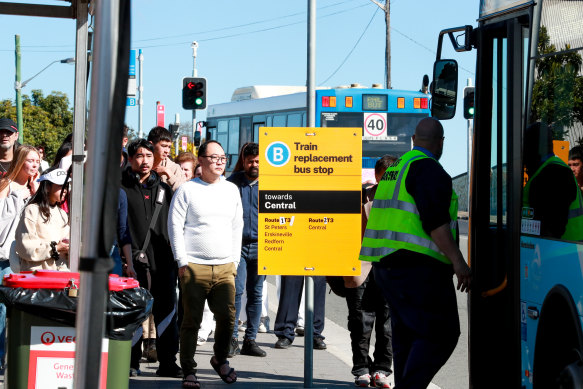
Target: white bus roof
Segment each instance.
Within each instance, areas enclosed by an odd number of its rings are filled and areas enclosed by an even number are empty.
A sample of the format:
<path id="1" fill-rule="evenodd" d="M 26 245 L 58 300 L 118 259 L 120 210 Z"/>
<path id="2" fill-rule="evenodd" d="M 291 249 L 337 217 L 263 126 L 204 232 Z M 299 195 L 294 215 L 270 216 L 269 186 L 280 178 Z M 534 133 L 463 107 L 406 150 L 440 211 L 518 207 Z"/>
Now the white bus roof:
<path id="1" fill-rule="evenodd" d="M 234 92 L 231 99 L 232 102 L 245 100 L 265 98 L 276 96 L 286 95 L 295 93 L 304 92 L 306 91 L 306 86 L 289 86 L 267 85 L 258 85 L 254 86 L 250 86 L 237 88 Z"/>
<path id="2" fill-rule="evenodd" d="M 306 109 L 306 93 L 302 92 L 270 97 L 229 102 L 227 103 L 209 105 L 207 112 L 207 118 L 217 117 L 234 116 L 245 114 L 259 114 L 259 113 L 299 109 Z"/>
<path id="3" fill-rule="evenodd" d="M 520 7 L 533 2 L 532 0 L 480 0 L 480 19 L 490 17 L 504 12 L 514 8 Z"/>

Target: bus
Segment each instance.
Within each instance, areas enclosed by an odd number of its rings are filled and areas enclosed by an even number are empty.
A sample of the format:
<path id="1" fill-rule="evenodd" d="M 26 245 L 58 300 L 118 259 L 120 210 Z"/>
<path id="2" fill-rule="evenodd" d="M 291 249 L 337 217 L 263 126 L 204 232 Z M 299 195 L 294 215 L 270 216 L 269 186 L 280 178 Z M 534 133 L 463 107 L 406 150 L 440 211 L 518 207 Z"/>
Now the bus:
<path id="1" fill-rule="evenodd" d="M 350 87 L 324 88 L 316 90 L 316 127 L 353 127 L 362 128 L 363 182 L 374 180 L 374 165 L 377 159 L 386 154 L 400 156 L 411 149 L 411 137 L 418 122 L 429 115 L 429 94 L 422 92 L 383 89 L 375 83 L 372 87 L 364 87 L 353 83 Z M 231 102 L 209 106 L 206 121 L 206 139 L 215 139 L 223 145 L 228 158 L 226 170 L 231 172 L 235 165 L 239 150 L 244 143 L 251 141 L 258 142 L 260 127 L 305 127 L 307 122 L 306 95 L 306 87 L 282 86 L 253 86 L 235 89 Z M 423 88 L 427 89 L 428 77 Z"/>
<path id="2" fill-rule="evenodd" d="M 561 187 L 572 188 L 572 173 L 559 185 L 537 186 L 538 196 L 544 195 L 546 212 L 522 201 L 533 193 L 526 190 L 529 180 L 537 175 L 528 169 L 552 157 L 552 140 L 568 141 L 571 148 L 580 142 L 583 117 L 583 0 L 481 0 L 477 27 L 469 25 L 445 29 L 439 34 L 432 88 L 441 92 L 432 94 L 432 116 L 444 120 L 451 118 L 456 110 L 457 82 L 457 64 L 455 59 L 441 59 L 443 37 L 449 37 L 456 52 L 476 50 L 475 115 L 473 119 L 473 139 L 470 178 L 469 228 L 469 260 L 474 278 L 468 298 L 470 388 L 481 388 L 495 386 L 513 388 L 583 388 L 583 239 L 548 232 L 551 221 L 561 227 L 559 219 L 567 220 L 565 213 L 548 216 L 547 210 L 565 208 Z"/>

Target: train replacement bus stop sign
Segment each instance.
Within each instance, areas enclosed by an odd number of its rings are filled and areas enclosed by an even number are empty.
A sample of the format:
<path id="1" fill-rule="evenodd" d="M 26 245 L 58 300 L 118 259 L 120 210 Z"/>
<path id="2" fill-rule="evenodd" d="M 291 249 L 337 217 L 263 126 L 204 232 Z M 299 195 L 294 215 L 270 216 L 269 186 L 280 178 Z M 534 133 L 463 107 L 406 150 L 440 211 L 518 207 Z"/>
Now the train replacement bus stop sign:
<path id="1" fill-rule="evenodd" d="M 302 275 L 306 276 L 327 275 L 360 275 L 360 265 L 358 258 L 361 241 L 361 190 L 362 128 L 275 128 L 263 127 L 259 135 L 261 175 L 259 182 L 259 213 L 258 266 L 259 274 Z"/>

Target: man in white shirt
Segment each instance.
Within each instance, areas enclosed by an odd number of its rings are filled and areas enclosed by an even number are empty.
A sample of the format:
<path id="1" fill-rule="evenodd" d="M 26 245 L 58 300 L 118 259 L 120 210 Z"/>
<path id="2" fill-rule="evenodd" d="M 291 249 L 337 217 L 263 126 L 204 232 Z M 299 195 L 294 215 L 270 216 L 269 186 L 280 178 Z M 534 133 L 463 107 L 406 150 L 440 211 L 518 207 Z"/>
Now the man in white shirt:
<path id="1" fill-rule="evenodd" d="M 170 240 L 175 259 L 178 263 L 184 313 L 180 334 L 180 360 L 184 375 L 183 386 L 198 387 L 194 357 L 198 332 L 202 318 L 205 300 L 216 318 L 214 353 L 210 363 L 223 381 L 229 384 L 235 382 L 237 378 L 235 371 L 229 365 L 227 358 L 231 336 L 235 323 L 235 279 L 237 267 L 240 258 L 243 223 L 243 214 L 241 200 L 237 187 L 223 178 L 226 156 L 220 143 L 211 140 L 202 144 L 199 149 L 198 161 L 202 169 L 202 176 L 181 185 L 175 193 L 171 203 L 168 221 Z"/>

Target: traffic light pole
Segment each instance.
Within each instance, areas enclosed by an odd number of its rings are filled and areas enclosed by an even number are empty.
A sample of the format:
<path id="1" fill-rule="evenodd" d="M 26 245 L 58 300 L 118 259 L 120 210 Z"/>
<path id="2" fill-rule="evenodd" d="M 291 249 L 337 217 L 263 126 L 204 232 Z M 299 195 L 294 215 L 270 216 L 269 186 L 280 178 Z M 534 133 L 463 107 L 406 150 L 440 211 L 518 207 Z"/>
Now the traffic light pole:
<path id="1" fill-rule="evenodd" d="M 193 72 L 192 76 L 197 78 L 196 60 L 198 44 L 196 41 L 192 41 L 191 47 L 193 51 Z M 192 110 L 192 139 L 194 145 L 194 141 L 196 129 L 196 110 Z"/>

